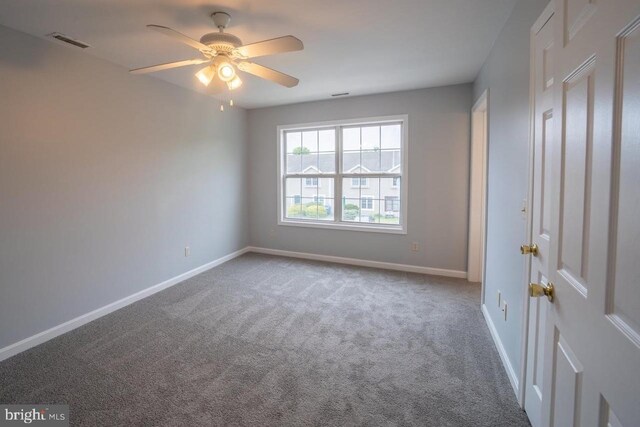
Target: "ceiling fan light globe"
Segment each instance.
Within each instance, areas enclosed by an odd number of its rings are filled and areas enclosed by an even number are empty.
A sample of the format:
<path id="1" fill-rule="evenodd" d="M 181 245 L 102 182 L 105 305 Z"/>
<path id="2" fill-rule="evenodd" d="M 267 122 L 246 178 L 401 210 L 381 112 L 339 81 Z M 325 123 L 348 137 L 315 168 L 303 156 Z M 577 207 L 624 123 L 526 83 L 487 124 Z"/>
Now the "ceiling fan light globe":
<path id="1" fill-rule="evenodd" d="M 218 66 L 218 76 L 222 81 L 227 82 L 231 81 L 236 75 L 236 74 L 235 70 L 231 64 L 224 62 Z"/>
<path id="2" fill-rule="evenodd" d="M 241 79 L 236 75 L 233 79 L 227 82 L 227 85 L 229 90 L 233 90 L 239 88 L 242 84 L 243 83 Z"/>
<path id="3" fill-rule="evenodd" d="M 215 73 L 212 67 L 211 66 L 207 66 L 199 71 L 195 76 L 200 80 L 200 82 L 206 86 L 208 86 L 211 82 L 215 75 Z"/>

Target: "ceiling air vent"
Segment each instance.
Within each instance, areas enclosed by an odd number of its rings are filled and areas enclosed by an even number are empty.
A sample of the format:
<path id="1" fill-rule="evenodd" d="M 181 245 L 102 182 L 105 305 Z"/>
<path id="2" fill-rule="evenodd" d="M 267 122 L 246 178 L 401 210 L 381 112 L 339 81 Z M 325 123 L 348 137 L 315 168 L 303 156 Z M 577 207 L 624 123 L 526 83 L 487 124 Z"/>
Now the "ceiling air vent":
<path id="1" fill-rule="evenodd" d="M 50 37 L 59 41 L 84 49 L 90 47 L 90 45 L 81 41 L 76 40 L 69 37 L 65 35 L 60 33 L 55 32 L 48 35 L 48 37 Z"/>
<path id="2" fill-rule="evenodd" d="M 335 97 L 345 96 L 349 95 L 349 92 L 345 92 L 343 93 L 339 93 L 333 94 L 330 96 Z"/>

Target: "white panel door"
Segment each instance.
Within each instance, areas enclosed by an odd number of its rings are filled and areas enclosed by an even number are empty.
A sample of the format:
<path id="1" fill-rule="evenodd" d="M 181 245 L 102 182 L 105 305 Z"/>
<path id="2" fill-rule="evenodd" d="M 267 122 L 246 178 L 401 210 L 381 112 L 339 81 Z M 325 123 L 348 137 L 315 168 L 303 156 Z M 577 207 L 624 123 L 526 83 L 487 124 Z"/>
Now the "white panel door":
<path id="1" fill-rule="evenodd" d="M 547 311 L 542 402 L 542 425 L 564 426 L 640 426 L 640 43 L 640 0 L 556 0 L 554 20 L 554 132 L 551 165 L 552 175 L 551 238 L 549 248 L 549 280 L 555 284 L 555 299 Z"/>
<path id="2" fill-rule="evenodd" d="M 548 284 L 549 270 L 549 249 L 551 237 L 551 171 L 554 130 L 553 98 L 554 88 L 553 61 L 554 38 L 553 33 L 553 4 L 549 5 L 535 24 L 532 33 L 531 47 L 532 52 L 533 140 L 532 160 L 531 217 L 531 243 L 537 246 L 537 254 L 531 256 L 529 282 Z M 531 298 L 529 302 L 527 357 L 524 406 L 533 427 L 539 427 L 545 424 L 541 421 L 542 409 L 543 384 L 546 319 L 550 303 L 547 299 Z"/>

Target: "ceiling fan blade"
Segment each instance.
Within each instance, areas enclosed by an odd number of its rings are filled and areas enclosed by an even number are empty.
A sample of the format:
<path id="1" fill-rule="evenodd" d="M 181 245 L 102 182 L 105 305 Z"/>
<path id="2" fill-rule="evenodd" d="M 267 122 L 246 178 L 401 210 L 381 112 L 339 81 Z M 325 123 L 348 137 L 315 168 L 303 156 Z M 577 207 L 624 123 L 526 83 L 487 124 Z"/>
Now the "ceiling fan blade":
<path id="1" fill-rule="evenodd" d="M 295 86 L 299 83 L 298 79 L 280 72 L 261 65 L 249 62 L 241 62 L 237 64 L 240 70 L 248 73 L 274 82 L 290 88 Z"/>
<path id="2" fill-rule="evenodd" d="M 250 44 L 238 47 L 239 48 L 234 49 L 234 52 L 245 58 L 251 58 L 275 54 L 302 50 L 304 47 L 302 41 L 293 36 L 290 35 L 281 37 Z"/>
<path id="3" fill-rule="evenodd" d="M 150 24 L 147 27 L 154 30 L 166 35 L 172 38 L 201 51 L 202 52 L 208 52 L 213 53 L 216 51 L 208 46 L 181 33 L 177 31 L 167 27 L 163 26 Z"/>
<path id="4" fill-rule="evenodd" d="M 167 63 L 146 67 L 139 68 L 130 70 L 130 73 L 135 74 L 141 74 L 159 71 L 174 68 L 205 63 L 212 61 L 209 59 L 204 58 L 200 59 L 193 59 Z"/>

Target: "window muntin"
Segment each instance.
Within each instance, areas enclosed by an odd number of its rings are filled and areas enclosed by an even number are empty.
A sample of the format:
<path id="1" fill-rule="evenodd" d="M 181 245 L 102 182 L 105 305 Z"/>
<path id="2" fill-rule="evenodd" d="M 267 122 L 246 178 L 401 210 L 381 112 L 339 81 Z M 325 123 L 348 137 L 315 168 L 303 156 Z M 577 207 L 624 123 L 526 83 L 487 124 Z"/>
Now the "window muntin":
<path id="1" fill-rule="evenodd" d="M 324 124 L 316 128 L 308 127 L 288 127 L 280 131 L 281 139 L 281 193 L 284 197 L 280 222 L 300 225 L 318 223 L 338 225 L 355 225 L 359 228 L 373 226 L 380 229 L 405 230 L 406 203 L 402 175 L 406 165 L 406 153 L 402 151 L 406 146 L 406 117 L 393 120 L 367 121 L 363 120 L 364 124 Z"/>

